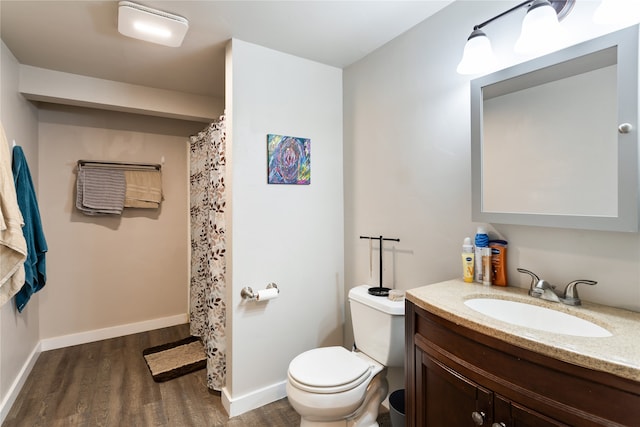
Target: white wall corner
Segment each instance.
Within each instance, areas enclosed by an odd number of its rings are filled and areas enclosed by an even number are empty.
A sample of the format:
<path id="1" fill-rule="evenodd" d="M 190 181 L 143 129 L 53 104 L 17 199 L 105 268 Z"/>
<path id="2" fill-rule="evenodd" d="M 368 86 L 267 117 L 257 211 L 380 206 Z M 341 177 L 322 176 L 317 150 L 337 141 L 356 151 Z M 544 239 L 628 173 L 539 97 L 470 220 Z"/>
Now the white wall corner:
<path id="1" fill-rule="evenodd" d="M 9 389 L 0 403 L 0 424 L 3 424 L 9 412 L 32 370 L 42 350 L 41 343 L 40 341 L 34 348 L 25 362 Z"/>
<path id="2" fill-rule="evenodd" d="M 251 392 L 241 396 L 233 397 L 227 387 L 223 387 L 221 394 L 222 404 L 230 418 L 237 416 L 249 411 L 279 400 L 287 396 L 286 391 L 286 381 L 282 381 L 260 389 Z"/>

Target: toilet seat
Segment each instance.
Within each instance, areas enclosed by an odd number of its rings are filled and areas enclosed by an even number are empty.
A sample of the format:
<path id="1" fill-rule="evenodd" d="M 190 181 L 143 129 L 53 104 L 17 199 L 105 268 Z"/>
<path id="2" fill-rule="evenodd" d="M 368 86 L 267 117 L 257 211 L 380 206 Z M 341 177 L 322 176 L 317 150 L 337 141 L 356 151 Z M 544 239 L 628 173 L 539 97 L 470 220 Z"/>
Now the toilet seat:
<path id="1" fill-rule="evenodd" d="M 358 386 L 370 378 L 373 367 L 362 358 L 342 347 L 336 346 L 312 349 L 297 356 L 289 365 L 288 377 L 292 385 L 301 390 L 312 393 L 327 394 L 339 393 L 350 390 Z"/>

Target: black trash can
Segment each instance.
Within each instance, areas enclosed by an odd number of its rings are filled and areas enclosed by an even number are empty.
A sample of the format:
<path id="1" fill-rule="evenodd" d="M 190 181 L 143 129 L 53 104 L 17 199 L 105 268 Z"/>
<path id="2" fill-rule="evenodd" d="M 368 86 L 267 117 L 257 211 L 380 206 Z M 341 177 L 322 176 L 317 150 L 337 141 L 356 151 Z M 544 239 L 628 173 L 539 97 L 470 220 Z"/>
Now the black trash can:
<path id="1" fill-rule="evenodd" d="M 390 416 L 392 427 L 405 427 L 405 390 L 403 389 L 393 391 L 389 397 Z"/>

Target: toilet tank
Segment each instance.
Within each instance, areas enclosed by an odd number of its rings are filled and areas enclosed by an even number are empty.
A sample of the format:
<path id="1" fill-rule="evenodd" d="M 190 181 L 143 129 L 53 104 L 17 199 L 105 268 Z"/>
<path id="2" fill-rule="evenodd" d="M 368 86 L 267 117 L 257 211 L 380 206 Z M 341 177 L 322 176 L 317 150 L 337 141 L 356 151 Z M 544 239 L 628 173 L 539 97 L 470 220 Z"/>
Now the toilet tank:
<path id="1" fill-rule="evenodd" d="M 349 297 L 355 343 L 358 350 L 385 366 L 392 367 L 400 367 L 404 365 L 404 326 L 405 300 L 393 301 L 386 297 L 374 296 L 367 293 L 370 286 L 364 285 L 352 288 L 349 292 Z"/>

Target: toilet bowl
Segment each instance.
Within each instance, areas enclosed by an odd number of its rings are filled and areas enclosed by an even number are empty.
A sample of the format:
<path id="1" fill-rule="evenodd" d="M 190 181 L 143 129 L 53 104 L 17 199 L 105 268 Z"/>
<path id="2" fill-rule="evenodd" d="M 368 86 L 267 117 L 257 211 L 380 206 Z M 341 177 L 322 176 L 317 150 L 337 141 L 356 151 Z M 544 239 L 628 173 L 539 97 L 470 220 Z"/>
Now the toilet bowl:
<path id="1" fill-rule="evenodd" d="M 301 416 L 301 426 L 307 427 L 316 426 L 330 427 L 347 426 L 377 426 L 378 409 L 388 392 L 385 367 L 379 363 L 359 352 L 351 352 L 342 347 L 325 347 L 307 351 L 296 357 L 290 364 L 286 389 L 290 404 Z"/>
<path id="2" fill-rule="evenodd" d="M 349 301 L 357 350 L 351 351 L 339 346 L 313 349 L 302 353 L 293 359 L 289 366 L 286 389 L 289 402 L 301 417 L 301 427 L 378 427 L 377 418 L 380 406 L 388 392 L 388 384 L 386 374 L 388 366 L 402 366 L 404 359 L 404 301 L 392 301 L 385 297 L 373 296 L 368 293 L 368 286 L 358 286 L 349 291 Z"/>

